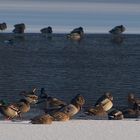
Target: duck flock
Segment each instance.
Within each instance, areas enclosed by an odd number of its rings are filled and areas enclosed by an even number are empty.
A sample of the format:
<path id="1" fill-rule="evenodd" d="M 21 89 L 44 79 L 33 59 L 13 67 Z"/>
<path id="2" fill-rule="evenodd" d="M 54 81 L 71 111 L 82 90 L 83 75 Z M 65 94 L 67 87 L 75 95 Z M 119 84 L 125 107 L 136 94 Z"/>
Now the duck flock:
<path id="1" fill-rule="evenodd" d="M 115 27 L 110 30 L 109 33 L 113 35 L 113 37 L 112 41 L 116 43 L 122 43 L 123 41 L 123 37 L 121 36 L 124 31 L 126 30 L 124 26 L 123 25 L 119 25 Z M 79 27 L 74 29 L 68 34 L 67 33 L 67 38 L 71 40 L 77 41 L 81 41 L 79 40 L 83 39 L 84 35 L 84 32 L 83 27 Z M 21 24 L 16 24 L 15 23 L 14 28 L 12 32 L 16 35 L 14 36 L 20 36 L 20 37 L 22 36 L 23 38 L 26 27 L 24 23 L 19 23 Z M 43 37 L 52 38 L 53 31 L 51 26 L 47 26 L 49 27 L 42 28 L 40 31 Z M 4 21 L 4 23 L 0 23 L 0 30 L 2 31 L 7 29 L 7 25 Z"/>
<path id="2" fill-rule="evenodd" d="M 50 124 L 54 121 L 67 121 L 73 118 L 77 114 L 82 111 L 85 115 L 98 116 L 108 116 L 108 119 L 115 120 L 121 120 L 125 118 L 138 118 L 140 115 L 140 99 L 137 99 L 132 93 L 128 95 L 127 100 L 128 98 L 128 107 L 121 109 L 115 108 L 113 104 L 114 99 L 111 93 L 106 93 L 101 96 L 96 102 L 95 104 L 85 109 L 84 110 L 85 100 L 86 100 L 82 95 L 78 94 L 69 101 L 71 102 L 68 103 L 55 97 L 52 97 L 47 94 L 44 88 L 41 88 L 41 90 L 39 96 L 36 92 L 36 88 L 31 91 L 27 92 L 25 91 L 20 93 L 21 98 L 19 101 L 12 103 L 7 103 L 3 100 L 0 101 L 0 112 L 4 117 L 6 119 L 11 119 L 9 120 L 18 119 L 23 119 L 22 115 L 29 112 L 32 106 L 36 107 L 37 106 L 44 111 L 44 113 L 34 117 L 35 118 L 31 118 L 30 122 L 33 124 Z M 73 29 L 68 35 L 67 33 L 67 38 L 73 40 L 77 41 L 81 40 L 84 36 L 84 31 L 82 27 L 80 27 Z M 109 33 L 113 34 L 115 41 L 120 43 L 122 41 L 121 34 L 125 31 L 125 27 L 123 25 L 119 25 L 110 30 Z M 13 33 L 18 36 L 19 34 L 20 36 L 24 35 L 24 31 L 26 27 L 24 23 L 22 23 L 14 25 Z M 52 37 L 52 27 L 49 26 L 40 30 L 41 34 L 46 37 Z M 6 23 L 0 23 L 0 30 L 5 30 L 7 27 Z"/>
<path id="3" fill-rule="evenodd" d="M 71 102 L 68 103 L 62 100 L 55 97 L 52 97 L 48 95 L 44 88 L 41 88 L 39 95 L 36 92 L 36 88 L 35 88 L 31 91 L 27 92 L 25 91 L 21 92 L 19 96 L 23 97 L 19 101 L 12 103 L 6 103 L 6 101 L 2 100 L 0 102 L 0 112 L 4 117 L 4 119 L 12 120 L 19 119 L 23 120 L 23 115 L 24 113 L 28 113 L 33 106 L 35 107 L 39 107 L 44 113 L 34 117 L 29 120 L 33 124 L 50 124 L 54 121 L 67 121 L 74 118 L 75 115 L 79 113 L 83 113 L 86 115 L 94 116 L 98 116 L 102 117 L 107 116 L 109 120 L 121 120 L 125 118 L 139 118 L 140 114 L 140 99 L 136 98 L 133 93 L 129 94 L 127 98 L 128 102 L 128 107 L 127 107 L 123 109 L 119 109 L 114 107 L 113 102 L 114 100 L 112 94 L 108 92 L 104 94 L 98 99 L 94 105 L 90 106 L 85 109 L 84 106 L 86 102 L 86 100 L 82 95 L 78 94 L 69 101 Z"/>

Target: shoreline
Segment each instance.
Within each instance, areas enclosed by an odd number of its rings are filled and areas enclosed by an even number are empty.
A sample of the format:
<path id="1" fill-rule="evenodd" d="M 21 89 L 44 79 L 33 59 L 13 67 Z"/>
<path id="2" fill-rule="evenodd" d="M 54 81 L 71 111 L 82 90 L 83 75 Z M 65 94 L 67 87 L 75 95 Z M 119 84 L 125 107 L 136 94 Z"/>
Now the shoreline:
<path id="1" fill-rule="evenodd" d="M 84 140 L 88 140 L 92 139 L 99 140 L 112 140 L 110 139 L 116 140 L 120 139 L 127 140 L 138 140 L 140 128 L 140 121 L 107 121 L 103 120 L 99 121 L 95 120 L 71 120 L 67 122 L 54 122 L 50 125 L 40 125 L 42 124 L 36 125 L 30 124 L 25 121 L 21 123 L 6 123 L 8 122 L 1 123 L 1 120 L 0 122 L 0 126 L 1 132 L 0 139 L 5 140 L 20 140 L 28 140 L 26 139 L 33 140 L 57 140 L 79 140 L 77 139 Z"/>

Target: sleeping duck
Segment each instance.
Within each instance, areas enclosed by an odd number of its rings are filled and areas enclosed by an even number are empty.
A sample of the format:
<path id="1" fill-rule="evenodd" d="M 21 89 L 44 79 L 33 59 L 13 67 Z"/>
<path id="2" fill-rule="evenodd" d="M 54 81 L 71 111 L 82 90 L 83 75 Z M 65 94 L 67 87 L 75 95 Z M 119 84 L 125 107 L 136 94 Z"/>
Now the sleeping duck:
<path id="1" fill-rule="evenodd" d="M 51 124 L 54 118 L 48 114 L 42 114 L 44 115 L 40 115 L 35 117 L 31 119 L 31 123 L 34 124 Z"/>
<path id="2" fill-rule="evenodd" d="M 122 34 L 125 30 L 125 27 L 122 25 L 118 25 L 120 26 L 117 26 L 110 30 L 109 33 L 113 34 L 114 35 L 118 35 Z"/>
<path id="3" fill-rule="evenodd" d="M 76 28 L 71 31 L 70 34 L 67 35 L 67 39 L 68 38 L 72 40 L 78 41 L 83 38 L 84 34 L 83 28 L 81 27 L 77 28 Z"/>

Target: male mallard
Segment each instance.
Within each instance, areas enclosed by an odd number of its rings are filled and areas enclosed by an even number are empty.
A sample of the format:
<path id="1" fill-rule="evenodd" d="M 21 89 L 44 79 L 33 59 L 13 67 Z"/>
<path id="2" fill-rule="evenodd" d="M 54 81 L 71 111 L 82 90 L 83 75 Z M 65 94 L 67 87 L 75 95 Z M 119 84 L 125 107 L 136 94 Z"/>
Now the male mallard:
<path id="1" fill-rule="evenodd" d="M 60 111 L 65 113 L 69 116 L 71 117 L 78 113 L 82 108 L 82 107 L 85 103 L 85 101 L 84 97 L 79 94 L 78 94 L 71 100 L 70 104 L 65 106 L 61 109 L 60 110 Z"/>
<path id="2" fill-rule="evenodd" d="M 113 105 L 113 101 L 112 103 L 113 99 L 113 97 L 111 93 L 105 93 L 104 95 L 99 98 L 95 104 L 95 106 L 103 106 L 101 107 L 105 110 L 103 111 L 107 111 L 111 109 Z"/>
<path id="3" fill-rule="evenodd" d="M 125 31 L 125 27 L 122 25 L 118 25 L 120 26 L 117 26 L 110 30 L 109 33 L 116 35 L 118 35 L 124 32 Z"/>
<path id="4" fill-rule="evenodd" d="M 51 124 L 54 118 L 48 114 L 44 114 L 46 115 L 40 115 L 35 117 L 31 119 L 31 123 L 34 124 Z"/>
<path id="5" fill-rule="evenodd" d="M 6 105 L 2 103 L 0 105 L 0 113 L 4 115 L 6 118 L 11 119 L 16 118 L 14 117 L 19 117 L 20 115 L 20 111 L 18 107 L 13 104 Z"/>
<path id="6" fill-rule="evenodd" d="M 84 32 L 82 27 L 78 27 L 80 28 L 76 28 L 71 31 L 70 34 L 67 35 L 68 38 L 73 40 L 77 40 L 77 41 L 81 39 L 84 35 Z"/>

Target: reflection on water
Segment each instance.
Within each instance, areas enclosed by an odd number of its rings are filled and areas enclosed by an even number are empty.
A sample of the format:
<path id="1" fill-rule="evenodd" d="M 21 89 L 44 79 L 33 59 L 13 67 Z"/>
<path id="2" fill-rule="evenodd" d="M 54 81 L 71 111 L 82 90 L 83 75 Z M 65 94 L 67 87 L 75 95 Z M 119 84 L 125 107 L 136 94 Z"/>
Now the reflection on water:
<path id="1" fill-rule="evenodd" d="M 111 36 L 104 34 L 98 34 L 86 35 L 84 39 L 80 42 L 74 42 L 67 40 L 66 35 L 55 34 L 51 40 L 47 40 L 38 34 L 27 34 L 24 39 L 18 38 L 14 39 L 12 44 L 8 44 L 3 41 L 13 38 L 11 35 L 0 34 L 0 99 L 6 99 L 10 101 L 18 100 L 20 98 L 18 94 L 23 90 L 29 90 L 33 87 L 37 87 L 39 92 L 40 88 L 43 87 L 47 90 L 49 95 L 58 97 L 68 101 L 72 98 L 75 94 L 80 93 L 86 98 L 86 105 L 93 105 L 100 95 L 101 95 L 105 92 L 110 91 L 114 96 L 114 100 L 115 105 L 124 106 L 126 105 L 126 97 L 129 92 L 134 92 L 138 98 L 140 95 L 139 93 L 140 89 L 140 40 L 140 35 L 123 35 L 123 43 L 115 43 L 111 41 Z"/>

